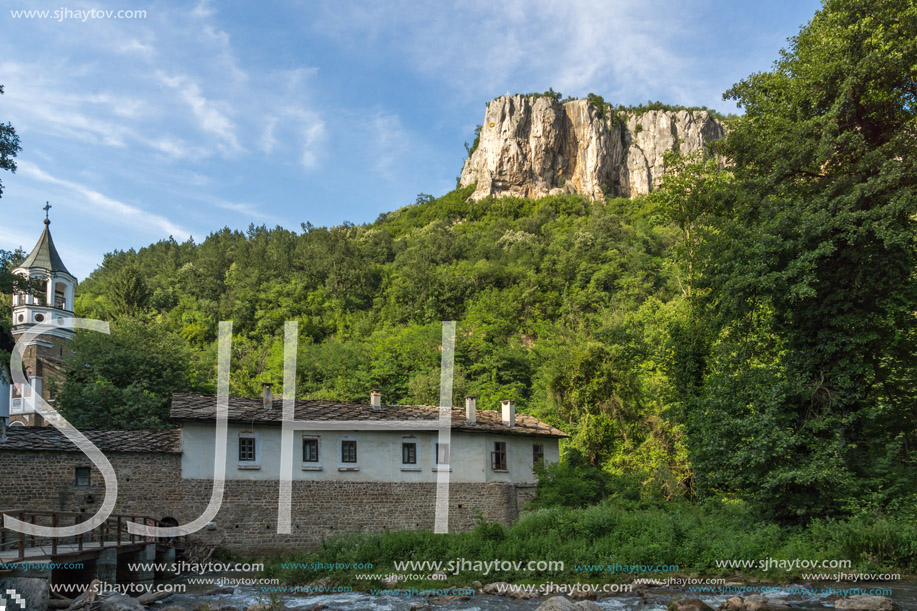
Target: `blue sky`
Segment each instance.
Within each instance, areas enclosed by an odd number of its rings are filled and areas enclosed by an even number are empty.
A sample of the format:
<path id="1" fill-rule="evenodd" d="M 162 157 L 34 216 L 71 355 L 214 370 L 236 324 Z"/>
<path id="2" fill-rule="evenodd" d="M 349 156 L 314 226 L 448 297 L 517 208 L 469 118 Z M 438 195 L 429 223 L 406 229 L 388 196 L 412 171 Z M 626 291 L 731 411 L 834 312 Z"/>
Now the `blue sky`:
<path id="1" fill-rule="evenodd" d="M 732 83 L 753 72 L 767 69 L 786 42 L 819 8 L 812 0 L 754 2 L 729 0 L 489 1 L 425 2 L 375 1 L 181 2 L 90 2 L 9 0 L 0 13 L 0 121 L 13 123 L 23 143 L 16 175 L 4 171 L 0 249 L 31 248 L 40 234 L 43 202 L 51 201 L 52 228 L 59 251 L 73 273 L 84 279 L 112 250 L 138 248 L 167 237 L 201 240 L 221 226 L 243 229 L 253 223 L 297 229 L 303 221 L 318 225 L 371 221 L 384 212 L 413 202 L 417 193 L 443 194 L 454 187 L 475 125 L 482 121 L 486 101 L 503 94 L 554 89 L 568 95 L 601 94 L 608 102 L 630 104 L 652 100 L 736 110 L 720 96 Z M 145 19 L 79 18 L 75 12 L 90 10 L 146 10 Z M 11 10 L 70 10 L 65 19 L 14 18 Z"/>

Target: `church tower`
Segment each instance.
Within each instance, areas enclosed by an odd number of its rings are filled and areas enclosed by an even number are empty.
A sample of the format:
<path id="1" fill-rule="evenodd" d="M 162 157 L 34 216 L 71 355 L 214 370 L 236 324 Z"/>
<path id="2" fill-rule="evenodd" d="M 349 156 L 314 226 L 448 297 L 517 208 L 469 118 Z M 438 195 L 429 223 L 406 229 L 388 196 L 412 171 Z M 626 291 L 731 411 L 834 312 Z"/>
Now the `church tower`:
<path id="1" fill-rule="evenodd" d="M 41 426 L 45 424 L 31 399 L 32 391 L 53 405 L 55 401 L 47 382 L 53 380 L 59 383 L 63 381 L 61 362 L 68 342 L 74 335 L 73 331 L 62 326 L 65 320 L 74 317 L 74 296 L 77 280 L 67 269 L 58 253 L 51 236 L 48 214 L 51 205 L 46 205 L 45 227 L 38 242 L 29 255 L 12 273 L 31 279 L 35 287 L 30 293 L 18 293 L 13 296 L 12 313 L 12 334 L 15 341 L 34 325 L 40 323 L 50 324 L 56 327 L 42 335 L 25 348 L 23 362 L 24 372 L 32 387 L 18 388 L 16 384 L 11 384 L 9 399 L 10 424 L 21 423 L 27 426 Z"/>

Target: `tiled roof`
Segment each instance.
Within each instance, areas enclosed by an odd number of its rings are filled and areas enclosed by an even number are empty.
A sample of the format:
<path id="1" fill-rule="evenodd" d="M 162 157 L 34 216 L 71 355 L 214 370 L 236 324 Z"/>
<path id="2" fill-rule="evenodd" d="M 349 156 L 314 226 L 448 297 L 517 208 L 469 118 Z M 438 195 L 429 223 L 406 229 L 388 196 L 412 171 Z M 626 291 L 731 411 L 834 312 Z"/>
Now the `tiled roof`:
<path id="1" fill-rule="evenodd" d="M 85 437 L 103 452 L 131 452 L 180 453 L 180 431 L 176 429 L 161 429 L 157 430 L 81 430 Z M 15 426 L 7 429 L 8 440 L 0 442 L 0 451 L 50 451 L 81 452 L 78 448 L 58 430 L 52 427 L 27 427 Z"/>
<path id="2" fill-rule="evenodd" d="M 378 409 L 366 404 L 320 400 L 295 400 L 294 417 L 296 421 L 359 421 L 363 422 L 412 421 L 431 423 L 436 422 L 439 416 L 439 408 L 429 406 L 386 405 Z M 516 424 L 512 428 L 503 424 L 501 412 L 489 410 L 477 410 L 477 424 L 469 425 L 465 417 L 465 408 L 453 407 L 452 412 L 452 431 L 480 432 L 551 437 L 568 437 L 566 433 L 529 415 L 516 412 Z M 276 398 L 271 409 L 262 407 L 262 399 L 229 398 L 228 415 L 229 422 L 252 424 L 282 425 L 282 401 Z M 216 397 L 212 395 L 188 394 L 173 394 L 171 417 L 177 422 L 215 421 Z M 398 429 L 411 430 L 410 424 Z"/>

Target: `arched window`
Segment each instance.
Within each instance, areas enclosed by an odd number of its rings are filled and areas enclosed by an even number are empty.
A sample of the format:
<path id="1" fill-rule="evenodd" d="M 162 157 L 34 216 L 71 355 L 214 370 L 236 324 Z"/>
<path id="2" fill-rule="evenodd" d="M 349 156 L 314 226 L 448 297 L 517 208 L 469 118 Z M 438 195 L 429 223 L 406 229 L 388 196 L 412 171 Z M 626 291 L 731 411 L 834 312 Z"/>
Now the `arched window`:
<path id="1" fill-rule="evenodd" d="M 33 303 L 37 305 L 45 305 L 47 301 L 48 278 L 39 277 L 37 278 L 33 278 L 36 287 L 33 292 L 34 299 Z"/>
<path id="2" fill-rule="evenodd" d="M 63 282 L 56 282 L 54 288 L 54 307 L 63 310 L 68 310 L 67 297 L 67 285 Z"/>

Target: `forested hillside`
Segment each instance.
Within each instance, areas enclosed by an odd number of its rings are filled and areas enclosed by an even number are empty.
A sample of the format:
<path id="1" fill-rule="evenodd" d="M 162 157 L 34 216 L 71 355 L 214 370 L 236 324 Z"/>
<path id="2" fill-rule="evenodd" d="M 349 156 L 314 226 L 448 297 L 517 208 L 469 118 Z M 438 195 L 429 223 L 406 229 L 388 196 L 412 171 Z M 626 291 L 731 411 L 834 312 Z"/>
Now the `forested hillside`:
<path id="1" fill-rule="evenodd" d="M 435 404 L 438 400 L 441 320 L 457 320 L 455 398 L 477 393 L 481 408 L 498 409 L 500 399 L 514 398 L 520 409 L 564 426 L 592 461 L 614 469 L 637 465 L 671 494 L 689 485 L 681 434 L 661 418 L 670 400 L 667 327 L 682 314 L 683 301 L 673 252 L 680 240 L 678 231 L 658 215 L 649 214 L 642 199 L 593 203 L 577 196 L 533 200 L 505 199 L 468 203 L 469 187 L 436 199 L 420 195 L 416 204 L 382 216 L 372 225 L 315 228 L 305 224 L 299 232 L 253 226 L 246 233 L 221 230 L 199 244 L 164 241 L 136 252 L 114 253 L 80 286 L 77 309 L 84 316 L 116 321 L 111 338 L 85 335 L 77 342 L 77 357 L 91 361 L 115 343 L 124 351 L 123 368 L 114 385 L 124 388 L 136 371 L 148 369 L 137 358 L 185 360 L 146 388 L 167 397 L 165 389 L 175 387 L 211 388 L 217 321 L 234 321 L 232 393 L 257 396 L 262 380 L 282 381 L 282 328 L 286 319 L 300 322 L 297 393 L 304 397 L 368 401 L 369 388 L 380 388 L 385 402 Z M 93 387 L 72 383 L 63 398 L 76 421 L 98 426 L 110 421 L 110 409 L 93 410 L 92 405 L 116 405 L 103 397 L 115 391 L 98 387 L 100 398 L 83 396 Z M 128 411 L 117 423 L 123 426 L 148 426 L 149 418 L 138 418 L 133 391 L 118 400 Z M 158 417 L 165 420 L 165 401 Z M 77 367 L 71 379 L 82 377 Z"/>
<path id="2" fill-rule="evenodd" d="M 385 402 L 435 403 L 438 395 L 440 320 L 458 320 L 456 395 L 479 394 L 479 407 L 495 409 L 502 398 L 570 432 L 572 485 L 587 485 L 575 470 L 589 464 L 613 475 L 616 482 L 636 481 L 643 496 L 744 499 L 772 518 L 789 521 L 859 512 L 913 515 L 917 499 L 917 132 L 917 8 L 912 3 L 829 0 L 768 72 L 753 74 L 726 93 L 744 109 L 717 148 L 687 159 L 668 155 L 665 176 L 650 196 L 592 202 L 573 196 L 469 200 L 474 184 L 439 198 L 419 195 L 416 203 L 382 216 L 373 224 L 329 228 L 222 230 L 198 244 L 164 241 L 136 252 L 113 253 L 79 289 L 77 311 L 84 316 L 115 321 L 112 337 L 82 333 L 59 401 L 69 419 L 87 426 L 164 426 L 171 390 L 212 389 L 217 322 L 232 319 L 234 327 L 232 392 L 254 396 L 265 379 L 281 380 L 283 321 L 300 321 L 298 395 L 367 401 L 369 388 L 380 387 Z"/>

